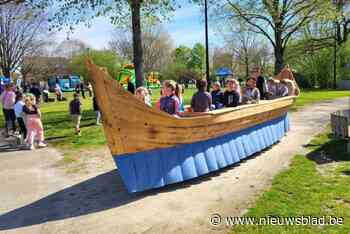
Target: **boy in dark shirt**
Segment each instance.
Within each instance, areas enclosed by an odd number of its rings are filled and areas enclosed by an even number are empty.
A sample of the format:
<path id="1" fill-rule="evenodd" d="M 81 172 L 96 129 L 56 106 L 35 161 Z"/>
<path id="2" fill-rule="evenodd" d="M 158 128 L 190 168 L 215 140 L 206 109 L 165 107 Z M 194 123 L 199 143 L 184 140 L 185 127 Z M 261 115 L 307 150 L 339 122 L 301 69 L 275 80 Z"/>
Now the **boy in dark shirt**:
<path id="1" fill-rule="evenodd" d="M 225 107 L 235 107 L 239 105 L 239 101 L 240 97 L 239 93 L 236 90 L 236 82 L 232 79 L 231 79 L 227 81 L 227 88 L 225 92 L 224 91 L 223 103 Z"/>
<path id="2" fill-rule="evenodd" d="M 204 80 L 201 80 L 197 81 L 196 85 L 198 90 L 193 96 L 191 102 L 191 108 L 193 112 L 206 112 L 210 111 L 212 103 L 212 99 L 211 95 L 207 92 L 206 93 L 207 85 L 207 81 L 203 79 Z"/>
<path id="3" fill-rule="evenodd" d="M 215 107 L 215 109 L 219 109 L 223 107 L 223 98 L 224 100 L 223 92 L 221 90 L 221 86 L 219 82 L 215 82 L 212 86 L 212 90 L 213 89 L 211 93 L 212 98 L 212 102 Z"/>
<path id="4" fill-rule="evenodd" d="M 80 124 L 82 111 L 81 106 L 80 95 L 77 93 L 74 94 L 74 99 L 70 102 L 69 106 L 70 114 L 72 117 L 73 121 L 75 125 L 75 131 L 76 135 L 80 136 L 81 135 L 80 128 Z"/>

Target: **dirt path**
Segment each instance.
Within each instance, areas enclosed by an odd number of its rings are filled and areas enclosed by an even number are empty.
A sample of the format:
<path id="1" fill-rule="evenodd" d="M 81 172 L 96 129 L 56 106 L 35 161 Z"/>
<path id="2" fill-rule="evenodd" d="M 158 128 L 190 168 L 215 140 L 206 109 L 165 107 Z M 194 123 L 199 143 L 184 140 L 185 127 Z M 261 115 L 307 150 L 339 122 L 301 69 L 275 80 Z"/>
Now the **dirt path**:
<path id="1" fill-rule="evenodd" d="M 47 149 L 30 152 L 12 152 L 0 153 L 0 232 L 11 233 L 121 233 L 224 233 L 229 231 L 223 224 L 213 228 L 209 223 L 209 217 L 214 213 L 224 215 L 238 216 L 243 214 L 245 210 L 258 196 L 265 189 L 269 186 L 274 175 L 287 166 L 289 161 L 295 154 L 303 151 L 303 146 L 316 134 L 321 131 L 329 123 L 329 113 L 337 109 L 348 107 L 349 99 L 340 99 L 307 107 L 301 111 L 290 114 L 292 130 L 282 141 L 270 149 L 246 161 L 217 173 L 188 182 L 140 194 L 132 195 L 127 193 L 116 170 L 111 159 L 98 160 L 108 153 L 104 150 L 95 152 L 89 161 L 86 172 L 75 175 L 65 173 L 61 168 L 53 167 L 62 157 L 55 149 Z"/>

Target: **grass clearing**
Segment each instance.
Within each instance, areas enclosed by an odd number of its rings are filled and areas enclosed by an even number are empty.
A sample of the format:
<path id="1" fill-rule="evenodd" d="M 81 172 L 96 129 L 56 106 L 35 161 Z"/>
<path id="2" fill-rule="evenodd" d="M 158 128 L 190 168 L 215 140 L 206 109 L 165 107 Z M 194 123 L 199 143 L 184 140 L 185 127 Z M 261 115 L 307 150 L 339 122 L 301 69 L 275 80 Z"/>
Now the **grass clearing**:
<path id="1" fill-rule="evenodd" d="M 301 91 L 301 95 L 297 98 L 296 102 L 292 108 L 292 110 L 296 111 L 297 109 L 306 105 L 311 104 L 322 101 L 329 100 L 330 100 L 343 97 L 350 96 L 350 92 L 349 91 L 333 90 L 326 90 L 310 89 L 306 89 L 308 90 L 303 90 Z"/>
<path id="2" fill-rule="evenodd" d="M 330 216 L 343 218 L 344 224 L 340 225 L 269 225 L 262 226 L 254 225 L 241 225 L 235 226 L 232 233 L 350 233 L 350 155 L 347 151 L 347 141 L 340 139 L 334 139 L 328 132 L 317 136 L 307 145 L 311 152 L 306 155 L 296 155 L 293 159 L 289 168 L 276 176 L 273 181 L 270 189 L 262 194 L 256 203 L 254 207 L 248 209 L 245 217 L 257 217 L 257 218 L 270 216 L 279 217 L 297 217 L 306 216 L 317 217 Z"/>

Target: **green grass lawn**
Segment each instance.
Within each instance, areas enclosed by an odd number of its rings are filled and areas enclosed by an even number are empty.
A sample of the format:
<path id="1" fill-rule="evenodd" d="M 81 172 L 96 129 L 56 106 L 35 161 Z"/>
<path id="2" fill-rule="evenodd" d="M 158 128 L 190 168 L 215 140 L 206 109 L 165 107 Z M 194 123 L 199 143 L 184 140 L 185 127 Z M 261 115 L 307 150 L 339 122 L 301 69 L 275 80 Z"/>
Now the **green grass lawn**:
<path id="1" fill-rule="evenodd" d="M 350 91 L 344 91 L 324 90 L 317 90 L 311 89 L 309 90 L 302 90 L 301 94 L 297 99 L 296 103 L 292 109 L 295 110 L 305 105 L 310 104 L 324 100 L 330 100 L 342 97 L 350 96 Z"/>
<path id="2" fill-rule="evenodd" d="M 84 112 L 81 124 L 82 136 L 78 137 L 74 135 L 74 127 L 68 113 L 68 104 L 72 97 L 72 93 L 65 93 L 65 96 L 68 97 L 68 101 L 64 102 L 45 103 L 41 105 L 41 109 L 43 116 L 43 120 L 46 138 L 51 145 L 66 151 L 88 149 L 94 149 L 103 146 L 106 142 L 103 131 L 103 127 L 95 125 L 95 115 L 92 109 L 92 99 L 90 98 L 83 100 L 83 108 Z M 303 92 L 296 102 L 296 107 L 300 107 L 304 105 L 318 101 L 346 96 L 348 95 L 349 91 L 324 91 L 320 90 L 314 91 L 308 90 Z M 186 104 L 189 104 L 192 96 L 196 89 L 186 89 L 184 99 Z M 158 88 L 157 90 L 153 90 L 152 101 L 155 102 L 160 98 L 160 91 Z M 0 121 L 3 122 L 2 112 L 0 115 Z"/>
<path id="3" fill-rule="evenodd" d="M 344 224 L 332 226 L 291 225 L 279 226 L 268 225 L 264 226 L 256 225 L 238 225 L 233 228 L 233 233 L 311 233 L 350 233 L 350 155 L 347 151 L 347 141 L 338 139 L 332 139 L 330 134 L 326 133 L 317 136 L 308 146 L 313 151 L 306 155 L 296 155 L 293 160 L 289 168 L 278 175 L 273 180 L 272 187 L 259 198 L 254 207 L 250 208 L 245 215 L 247 217 L 257 217 L 257 218 L 270 216 L 281 217 L 293 217 L 310 216 L 315 217 L 330 216 L 343 218 Z"/>

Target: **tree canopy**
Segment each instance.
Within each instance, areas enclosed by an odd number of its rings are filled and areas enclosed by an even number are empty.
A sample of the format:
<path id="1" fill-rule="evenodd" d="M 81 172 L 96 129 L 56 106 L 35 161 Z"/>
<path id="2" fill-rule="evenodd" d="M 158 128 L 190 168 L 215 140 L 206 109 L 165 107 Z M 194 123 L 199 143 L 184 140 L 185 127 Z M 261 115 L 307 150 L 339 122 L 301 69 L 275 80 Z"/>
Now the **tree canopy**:
<path id="1" fill-rule="evenodd" d="M 135 66 L 136 76 L 136 86 L 143 86 L 142 70 L 143 72 L 143 52 L 142 43 L 141 18 L 149 18 L 155 20 L 161 20 L 167 17 L 169 12 L 173 12 L 178 5 L 176 0 L 94 0 L 87 1 L 85 0 L 77 0 L 73 1 L 69 0 L 63 0 L 58 2 L 58 11 L 54 14 L 53 21 L 56 28 L 62 28 L 62 26 L 68 26 L 73 30 L 75 25 L 83 22 L 84 23 L 89 24 L 93 18 L 102 16 L 109 17 L 112 23 L 129 27 L 131 26 L 133 34 L 133 61 Z M 132 25 L 128 25 L 127 21 L 131 18 Z"/>

